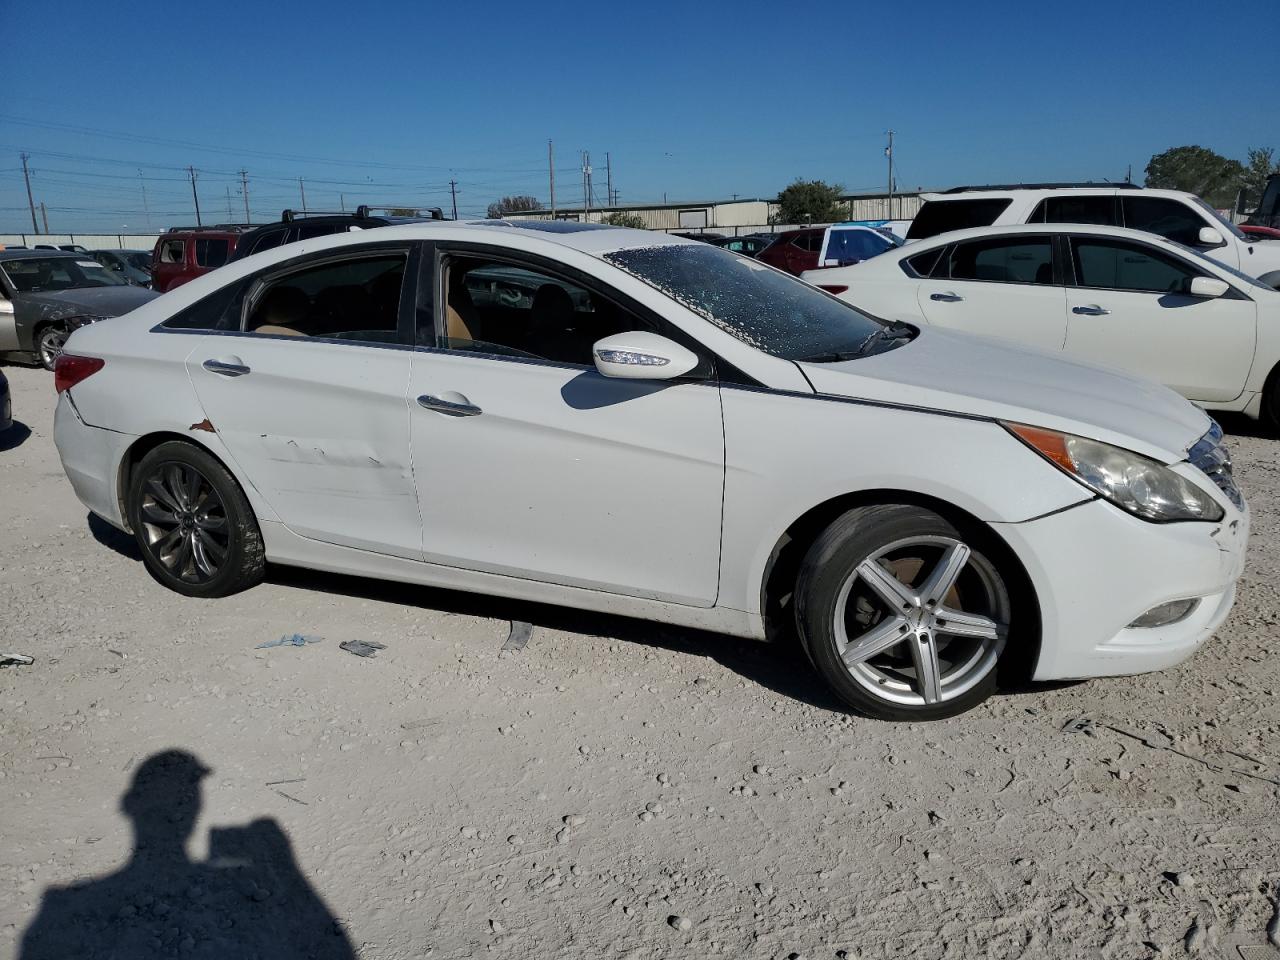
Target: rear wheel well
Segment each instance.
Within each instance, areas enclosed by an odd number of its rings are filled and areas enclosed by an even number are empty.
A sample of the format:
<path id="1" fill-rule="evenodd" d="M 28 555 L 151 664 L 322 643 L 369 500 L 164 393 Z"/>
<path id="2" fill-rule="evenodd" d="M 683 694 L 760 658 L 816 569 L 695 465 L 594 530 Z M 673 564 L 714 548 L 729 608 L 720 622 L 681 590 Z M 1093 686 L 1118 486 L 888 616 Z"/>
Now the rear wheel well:
<path id="1" fill-rule="evenodd" d="M 175 432 L 158 432 L 139 437 L 126 451 L 120 463 L 117 490 L 117 498 L 121 518 L 126 529 L 130 529 L 126 500 L 133 470 L 137 465 L 152 449 L 166 442 L 179 441 L 198 447 L 221 462 L 220 458 L 205 446 L 194 442 L 190 437 Z"/>
<path id="2" fill-rule="evenodd" d="M 1041 639 L 1041 627 L 1039 603 L 1030 576 L 1012 548 L 986 523 L 968 512 L 940 499 L 913 492 L 889 489 L 879 489 L 848 494 L 831 499 L 812 508 L 792 523 L 780 538 L 770 554 L 762 584 L 760 600 L 767 638 L 773 641 L 797 641 L 793 595 L 801 563 L 818 536 L 840 516 L 852 508 L 869 505 L 902 504 L 918 506 L 935 512 L 953 524 L 976 535 L 982 548 L 1016 581 L 1012 584 L 1023 599 L 1019 612 L 1026 619 L 1029 641 L 1016 657 L 1006 656 L 1014 679 L 1027 680 L 1038 658 Z"/>
<path id="3" fill-rule="evenodd" d="M 1280 429 L 1280 363 L 1278 363 L 1270 372 L 1264 383 L 1261 401 L 1261 417 L 1263 421 L 1273 428 Z"/>

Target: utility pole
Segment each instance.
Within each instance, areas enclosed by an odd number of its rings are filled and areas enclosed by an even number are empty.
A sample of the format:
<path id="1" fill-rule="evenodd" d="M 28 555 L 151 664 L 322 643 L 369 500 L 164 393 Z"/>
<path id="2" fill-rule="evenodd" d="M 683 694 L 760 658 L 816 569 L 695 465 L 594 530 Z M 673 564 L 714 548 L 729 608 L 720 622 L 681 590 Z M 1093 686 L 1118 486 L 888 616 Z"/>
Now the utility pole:
<path id="1" fill-rule="evenodd" d="M 144 214 L 148 228 L 151 224 L 145 188 L 145 180 L 140 168 L 138 174 L 140 182 L 141 191 Z"/>
<path id="2" fill-rule="evenodd" d="M 583 196 L 583 222 L 589 222 L 590 202 L 590 180 L 591 172 L 589 152 L 584 150 L 582 154 Z"/>
<path id="3" fill-rule="evenodd" d="M 251 223 L 249 200 L 249 192 L 247 184 L 247 170 L 242 168 L 239 172 L 242 182 L 242 189 L 245 212 L 245 220 L 246 224 Z"/>
<path id="4" fill-rule="evenodd" d="M 340 210 L 345 214 L 345 194 L 340 192 Z"/>
<path id="5" fill-rule="evenodd" d="M 548 161 L 549 175 L 550 197 L 550 203 L 552 219 L 556 219 L 555 179 L 553 142 L 550 138 L 548 141 Z"/>
<path id="6" fill-rule="evenodd" d="M 611 171 L 611 166 L 610 153 L 606 150 L 606 165 L 607 187 L 607 202 L 610 206 L 614 205 Z"/>
<path id="7" fill-rule="evenodd" d="M 202 224 L 196 188 L 196 173 L 193 167 L 189 165 L 189 174 L 191 183 L 193 198 L 197 220 L 197 225 L 202 227 Z"/>
<path id="8" fill-rule="evenodd" d="M 42 219 L 44 226 L 44 231 L 47 235 L 50 231 L 48 226 L 47 213 L 45 203 L 41 200 L 40 206 Z"/>
<path id="9" fill-rule="evenodd" d="M 303 180 L 300 176 L 299 181 L 302 207 L 302 211 L 305 215 L 307 208 L 305 194 L 305 189 Z"/>
<path id="10" fill-rule="evenodd" d="M 885 153 L 888 159 L 888 183 L 887 214 L 886 219 L 893 219 L 894 174 L 893 169 L 893 143 L 894 131 L 891 129 L 887 131 L 888 135 L 888 145 L 886 148 Z"/>
<path id="11" fill-rule="evenodd" d="M 34 203 L 30 186 L 28 164 L 29 155 L 24 152 L 20 154 L 28 198 L 33 228 L 33 232 L 38 233 L 39 227 L 36 220 Z"/>
<path id="12" fill-rule="evenodd" d="M 451 179 L 450 183 L 452 202 L 452 207 L 453 221 L 458 219 L 457 211 L 456 192 L 456 180 Z"/>
<path id="13" fill-rule="evenodd" d="M 228 222 L 233 221 L 234 217 L 230 192 L 229 185 L 226 185 L 226 197 L 228 208 Z"/>

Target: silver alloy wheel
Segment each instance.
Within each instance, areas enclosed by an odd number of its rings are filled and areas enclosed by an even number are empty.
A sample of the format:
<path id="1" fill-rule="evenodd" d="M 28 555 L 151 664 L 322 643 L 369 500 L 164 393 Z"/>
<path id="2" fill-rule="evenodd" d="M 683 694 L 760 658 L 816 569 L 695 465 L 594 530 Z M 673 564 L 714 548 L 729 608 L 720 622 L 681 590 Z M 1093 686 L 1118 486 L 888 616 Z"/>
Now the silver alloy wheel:
<path id="1" fill-rule="evenodd" d="M 957 539 L 943 536 L 919 536 L 893 542 L 858 564 L 842 586 L 837 599 L 834 627 L 837 651 L 851 677 L 876 697 L 901 704 L 926 705 L 948 701 L 965 693 L 993 671 L 1004 645 L 1010 618 L 1010 602 L 1002 581 L 990 562 Z"/>
<path id="2" fill-rule="evenodd" d="M 37 352 L 42 365 L 48 369 L 52 369 L 57 358 L 62 352 L 68 335 L 64 328 L 55 325 L 44 328 L 41 332 L 38 340 Z"/>
<path id="3" fill-rule="evenodd" d="M 143 484 L 140 514 L 148 550 L 173 575 L 188 583 L 204 583 L 215 577 L 230 550 L 230 530 L 225 508 L 219 495 L 206 477 L 189 464 L 170 461 L 158 464 Z"/>

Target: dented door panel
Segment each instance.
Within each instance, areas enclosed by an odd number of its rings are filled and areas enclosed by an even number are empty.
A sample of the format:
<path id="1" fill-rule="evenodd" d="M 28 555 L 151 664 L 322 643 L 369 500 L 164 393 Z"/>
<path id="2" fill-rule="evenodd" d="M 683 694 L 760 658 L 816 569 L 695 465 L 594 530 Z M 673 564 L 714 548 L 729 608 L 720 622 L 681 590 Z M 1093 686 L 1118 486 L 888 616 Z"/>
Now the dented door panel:
<path id="1" fill-rule="evenodd" d="M 406 398 L 411 353 L 395 346 L 356 344 L 304 338 L 276 338 L 243 334 L 206 336 L 187 360 L 188 373 L 207 417 L 205 423 L 192 423 L 192 429 L 214 430 L 261 495 L 292 531 L 303 537 L 420 560 L 421 525 L 409 457 L 409 431 Z M 244 366 L 246 373 L 227 373 L 227 366 Z"/>

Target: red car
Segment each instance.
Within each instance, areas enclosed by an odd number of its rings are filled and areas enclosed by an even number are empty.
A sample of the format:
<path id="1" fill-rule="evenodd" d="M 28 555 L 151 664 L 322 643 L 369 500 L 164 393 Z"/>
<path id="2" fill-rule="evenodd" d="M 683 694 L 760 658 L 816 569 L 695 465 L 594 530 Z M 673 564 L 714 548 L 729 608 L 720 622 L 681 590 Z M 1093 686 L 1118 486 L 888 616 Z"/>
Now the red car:
<path id="1" fill-rule="evenodd" d="M 796 276 L 807 270 L 816 269 L 819 265 L 819 255 L 824 241 L 825 227 L 819 227 L 785 231 L 778 233 L 772 243 L 756 255 L 756 259 Z"/>
<path id="2" fill-rule="evenodd" d="M 1270 227 L 1245 224 L 1239 224 L 1239 229 L 1251 240 L 1280 240 L 1280 229 Z"/>
<path id="3" fill-rule="evenodd" d="M 780 232 L 772 243 L 756 255 L 757 259 L 797 276 L 806 271 L 824 267 L 843 266 L 866 260 L 900 244 L 900 240 L 887 231 L 858 223 L 840 223 L 829 226 L 800 229 Z"/>
<path id="4" fill-rule="evenodd" d="M 152 289 L 162 293 L 181 285 L 224 264 L 230 259 L 245 228 L 238 225 L 221 225 L 208 227 L 186 228 L 171 228 L 157 240 L 152 257 Z"/>

